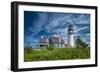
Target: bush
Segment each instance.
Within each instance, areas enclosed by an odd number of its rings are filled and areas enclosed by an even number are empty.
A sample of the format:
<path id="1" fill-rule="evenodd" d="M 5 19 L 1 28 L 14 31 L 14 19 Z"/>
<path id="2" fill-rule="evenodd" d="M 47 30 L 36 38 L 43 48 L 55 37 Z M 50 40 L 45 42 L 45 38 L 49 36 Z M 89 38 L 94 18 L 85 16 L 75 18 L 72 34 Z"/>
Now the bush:
<path id="1" fill-rule="evenodd" d="M 32 53 L 32 48 L 25 48 L 25 53 Z"/>
<path id="2" fill-rule="evenodd" d="M 81 49 L 82 48 L 83 49 L 88 47 L 88 43 L 87 45 L 80 37 L 78 37 L 75 42 L 76 46 L 76 48 L 80 48 Z"/>
<path id="3" fill-rule="evenodd" d="M 54 48 L 54 46 L 52 45 L 47 45 L 46 48 L 48 50 L 53 50 Z"/>
<path id="4" fill-rule="evenodd" d="M 33 49 L 32 51 L 32 47 L 28 44 L 29 45 L 25 47 L 24 50 L 25 53 L 32 53 Z"/>

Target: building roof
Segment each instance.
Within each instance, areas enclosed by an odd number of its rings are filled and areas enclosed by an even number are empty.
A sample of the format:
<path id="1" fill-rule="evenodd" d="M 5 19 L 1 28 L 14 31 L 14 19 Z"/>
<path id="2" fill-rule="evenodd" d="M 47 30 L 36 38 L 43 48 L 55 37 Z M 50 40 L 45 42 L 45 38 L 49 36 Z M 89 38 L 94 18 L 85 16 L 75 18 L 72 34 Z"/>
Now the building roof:
<path id="1" fill-rule="evenodd" d="M 63 45 L 64 41 L 61 37 L 55 37 L 53 36 L 49 38 L 49 41 L 52 43 L 62 43 Z"/>
<path id="2" fill-rule="evenodd" d="M 50 43 L 48 44 L 55 43 L 59 43 L 64 44 L 64 40 L 60 37 L 56 35 L 52 35 L 54 36 L 50 36 L 49 38 L 41 38 L 40 41 L 41 45 L 43 43 Z"/>

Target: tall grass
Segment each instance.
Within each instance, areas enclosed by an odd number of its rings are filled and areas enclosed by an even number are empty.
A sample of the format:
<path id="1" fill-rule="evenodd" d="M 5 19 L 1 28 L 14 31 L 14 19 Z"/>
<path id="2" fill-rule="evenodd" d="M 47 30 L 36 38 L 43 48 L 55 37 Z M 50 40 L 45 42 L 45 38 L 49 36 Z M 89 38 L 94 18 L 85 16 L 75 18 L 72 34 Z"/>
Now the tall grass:
<path id="1" fill-rule="evenodd" d="M 64 60 L 77 59 L 85 59 L 90 58 L 90 49 L 88 48 L 81 49 L 75 48 L 55 48 L 52 50 L 43 49 L 39 50 L 34 50 L 30 53 L 25 52 L 24 55 L 24 60 L 25 62 L 32 61 L 41 61 L 54 60 Z"/>

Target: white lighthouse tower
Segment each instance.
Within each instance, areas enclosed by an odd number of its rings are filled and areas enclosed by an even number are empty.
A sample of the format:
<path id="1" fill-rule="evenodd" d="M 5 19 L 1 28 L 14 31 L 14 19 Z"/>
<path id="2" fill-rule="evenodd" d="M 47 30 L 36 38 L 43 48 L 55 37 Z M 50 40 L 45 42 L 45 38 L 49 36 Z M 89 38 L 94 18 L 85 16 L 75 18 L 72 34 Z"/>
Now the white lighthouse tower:
<path id="1" fill-rule="evenodd" d="M 69 25 L 68 28 L 68 34 L 67 32 L 68 36 L 68 47 L 71 48 L 69 47 L 74 47 L 74 34 L 73 29 L 73 25 Z"/>

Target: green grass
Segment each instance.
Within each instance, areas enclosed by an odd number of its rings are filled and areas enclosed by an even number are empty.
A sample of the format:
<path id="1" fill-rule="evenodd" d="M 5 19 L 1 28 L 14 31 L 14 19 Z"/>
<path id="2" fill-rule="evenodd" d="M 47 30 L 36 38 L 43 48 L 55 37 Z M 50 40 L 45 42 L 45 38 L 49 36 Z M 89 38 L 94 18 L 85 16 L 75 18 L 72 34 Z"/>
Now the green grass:
<path id="1" fill-rule="evenodd" d="M 52 50 L 43 49 L 41 50 L 34 50 L 30 53 L 24 53 L 24 60 L 25 62 L 32 61 L 42 61 L 55 60 L 65 60 L 78 59 L 85 59 L 90 58 L 90 49 L 88 48 L 84 49 L 70 48 L 58 48 L 60 49 L 56 48 Z"/>

